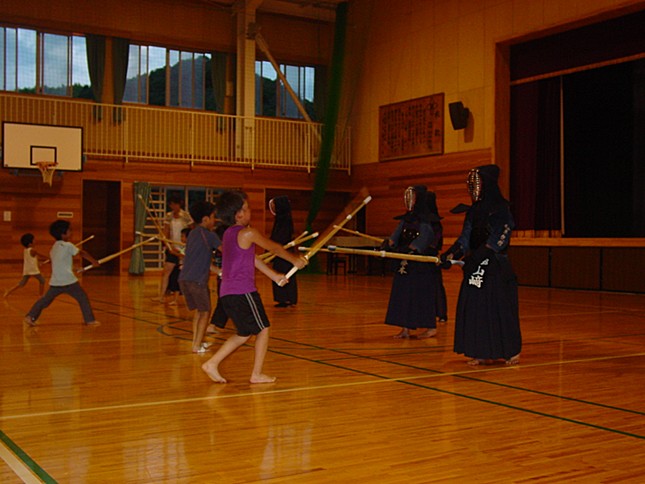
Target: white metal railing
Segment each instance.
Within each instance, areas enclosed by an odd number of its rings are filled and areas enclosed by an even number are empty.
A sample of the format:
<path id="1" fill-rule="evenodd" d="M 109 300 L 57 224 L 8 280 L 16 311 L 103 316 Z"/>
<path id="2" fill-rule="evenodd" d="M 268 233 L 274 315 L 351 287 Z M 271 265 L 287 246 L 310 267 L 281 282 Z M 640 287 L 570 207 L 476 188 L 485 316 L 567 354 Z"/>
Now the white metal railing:
<path id="1" fill-rule="evenodd" d="M 83 154 L 93 158 L 121 159 L 126 162 L 133 161 L 202 164 L 224 164 L 228 165 L 278 167 L 310 170 L 316 167 L 321 140 L 321 124 L 277 118 L 250 118 L 190 110 L 130 105 L 112 105 L 43 96 L 31 96 L 0 93 L 0 120 L 21 123 L 83 127 Z M 348 133 L 338 131 L 330 168 L 350 171 L 350 141 Z"/>

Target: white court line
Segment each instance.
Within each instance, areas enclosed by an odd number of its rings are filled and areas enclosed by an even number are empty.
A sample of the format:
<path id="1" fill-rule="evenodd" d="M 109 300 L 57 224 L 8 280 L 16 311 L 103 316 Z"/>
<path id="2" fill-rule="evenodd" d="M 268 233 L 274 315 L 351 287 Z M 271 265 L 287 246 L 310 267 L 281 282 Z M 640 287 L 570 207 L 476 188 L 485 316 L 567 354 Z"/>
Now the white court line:
<path id="1" fill-rule="evenodd" d="M 616 359 L 639 357 L 645 357 L 645 352 L 622 355 L 619 355 L 582 359 L 540 363 L 529 365 L 500 366 L 493 368 L 479 366 L 471 370 L 445 373 L 434 373 L 407 377 L 389 378 L 380 378 L 374 375 L 373 380 L 323 385 L 290 388 L 261 392 L 253 391 L 237 394 L 155 401 L 117 405 L 64 410 L 0 416 L 0 421 L 16 420 L 25 418 L 29 419 L 37 417 L 73 414 L 130 409 L 176 404 L 190 403 L 232 398 L 310 391 L 348 387 L 366 385 L 440 378 L 441 377 L 477 374 L 500 371 L 518 371 L 524 369 L 556 365 L 583 363 Z M 215 386 L 224 384 L 210 383 Z"/>
<path id="2" fill-rule="evenodd" d="M 33 473 L 30 468 L 9 449 L 3 441 L 0 441 L 0 457 L 25 484 L 42 484 L 43 481 L 35 475 Z"/>

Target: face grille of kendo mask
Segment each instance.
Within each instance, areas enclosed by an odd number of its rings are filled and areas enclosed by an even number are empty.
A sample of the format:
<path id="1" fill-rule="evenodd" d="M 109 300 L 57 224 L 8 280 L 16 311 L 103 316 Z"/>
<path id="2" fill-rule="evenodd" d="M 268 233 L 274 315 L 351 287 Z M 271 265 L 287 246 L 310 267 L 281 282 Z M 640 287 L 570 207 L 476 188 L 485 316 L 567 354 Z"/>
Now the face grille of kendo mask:
<path id="1" fill-rule="evenodd" d="M 478 170 L 473 168 L 468 174 L 467 180 L 466 182 L 469 193 L 473 202 L 481 200 L 482 194 L 482 180 Z"/>
<path id="2" fill-rule="evenodd" d="M 405 190 L 404 195 L 404 200 L 405 206 L 408 211 L 412 211 L 414 208 L 416 201 L 416 192 L 412 186 L 410 186 Z"/>

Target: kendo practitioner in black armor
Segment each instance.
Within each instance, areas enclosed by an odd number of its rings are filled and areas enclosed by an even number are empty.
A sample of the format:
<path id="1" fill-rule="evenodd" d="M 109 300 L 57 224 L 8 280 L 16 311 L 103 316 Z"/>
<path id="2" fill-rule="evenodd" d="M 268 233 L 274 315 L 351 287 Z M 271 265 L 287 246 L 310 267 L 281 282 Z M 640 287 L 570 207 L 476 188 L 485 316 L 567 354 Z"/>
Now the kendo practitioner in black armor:
<path id="1" fill-rule="evenodd" d="M 503 358 L 508 366 L 519 363 L 522 341 L 519 320 L 517 279 L 506 254 L 514 224 L 508 202 L 502 195 L 498 186 L 499 168 L 495 165 L 485 165 L 471 170 L 468 175 L 467 185 L 473 204 L 469 207 L 462 206 L 467 210 L 461 234 L 456 241 L 441 257 L 443 267 L 449 267 L 451 259 L 455 260 L 464 259 L 463 278 L 458 299 L 455 326 L 454 351 L 470 358 L 468 365 L 491 364 L 495 360 Z"/>
<path id="2" fill-rule="evenodd" d="M 425 329 L 417 337 L 428 338 L 436 335 L 436 320 L 437 316 L 436 303 L 437 286 L 440 282 L 440 269 L 436 264 L 409 260 L 401 260 L 396 263 L 389 303 L 385 323 L 403 328 L 394 338 L 410 338 L 410 330 Z M 394 218 L 400 222 L 391 236 L 383 242 L 383 248 L 405 254 L 438 255 L 437 238 L 432 226 L 440 223 L 438 214 L 432 214 L 429 208 L 427 187 L 423 186 L 413 186 L 406 189 L 404 198 L 407 212 Z"/>
<path id="3" fill-rule="evenodd" d="M 287 196 L 279 196 L 270 200 L 269 204 L 269 208 L 271 212 L 275 217 L 274 223 L 270 238 L 281 245 L 285 245 L 293 240 L 294 227 L 293 223 L 291 205 Z M 296 305 L 298 298 L 298 291 L 296 278 L 294 274 L 289 280 L 289 283 L 282 287 L 278 286 L 275 282 L 272 284 L 273 292 L 273 298 L 276 303 L 274 307 L 287 307 Z M 288 273 L 293 266 L 291 263 L 283 259 L 276 257 L 273 261 L 272 265 L 274 270 L 284 274 Z"/>

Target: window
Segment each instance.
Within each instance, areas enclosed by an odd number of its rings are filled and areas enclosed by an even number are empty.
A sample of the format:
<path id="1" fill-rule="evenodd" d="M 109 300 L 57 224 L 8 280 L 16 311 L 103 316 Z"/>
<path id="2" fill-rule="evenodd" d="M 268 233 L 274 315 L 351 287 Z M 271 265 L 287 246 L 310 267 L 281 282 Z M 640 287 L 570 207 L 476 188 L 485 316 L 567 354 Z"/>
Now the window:
<path id="1" fill-rule="evenodd" d="M 148 104 L 161 105 L 165 105 L 165 72 L 166 56 L 165 49 L 152 46 L 143 46 L 131 44 L 129 48 L 129 56 L 127 77 L 123 101 Z M 153 95 L 149 94 L 149 89 L 153 89 Z"/>
<path id="2" fill-rule="evenodd" d="M 34 93 L 86 98 L 92 98 L 86 52 L 85 37 L 81 36 L 56 34 L 29 29 L 0 26 L 0 90 L 24 93 Z"/>
<path id="3" fill-rule="evenodd" d="M 279 79 L 277 73 L 269 61 L 256 61 L 256 115 L 296 118 L 303 118 L 295 103 L 284 84 Z M 281 64 L 280 70 L 304 107 L 309 116 L 314 118 L 314 88 L 315 68 L 310 66 L 300 66 Z"/>
<path id="4" fill-rule="evenodd" d="M 163 221 L 166 214 L 170 209 L 166 202 L 173 196 L 178 195 L 184 202 L 184 209 L 188 212 L 191 205 L 197 201 L 208 201 L 215 204 L 220 195 L 227 190 L 222 188 L 208 187 L 166 186 L 151 186 L 149 205 L 150 212 L 147 217 L 144 232 L 145 236 L 153 236 L 158 234 L 157 225 Z M 163 241 L 159 240 L 143 246 L 143 255 L 146 270 L 151 269 L 163 269 L 165 261 L 164 253 L 166 248 Z M 151 215 L 153 215 L 156 220 L 152 220 Z"/>
<path id="5" fill-rule="evenodd" d="M 130 49 L 127 78 L 123 101 L 128 102 L 139 103 L 162 106 L 169 106 L 215 110 L 214 106 L 211 69 L 211 58 L 210 54 L 176 50 L 160 47 L 131 44 Z"/>

